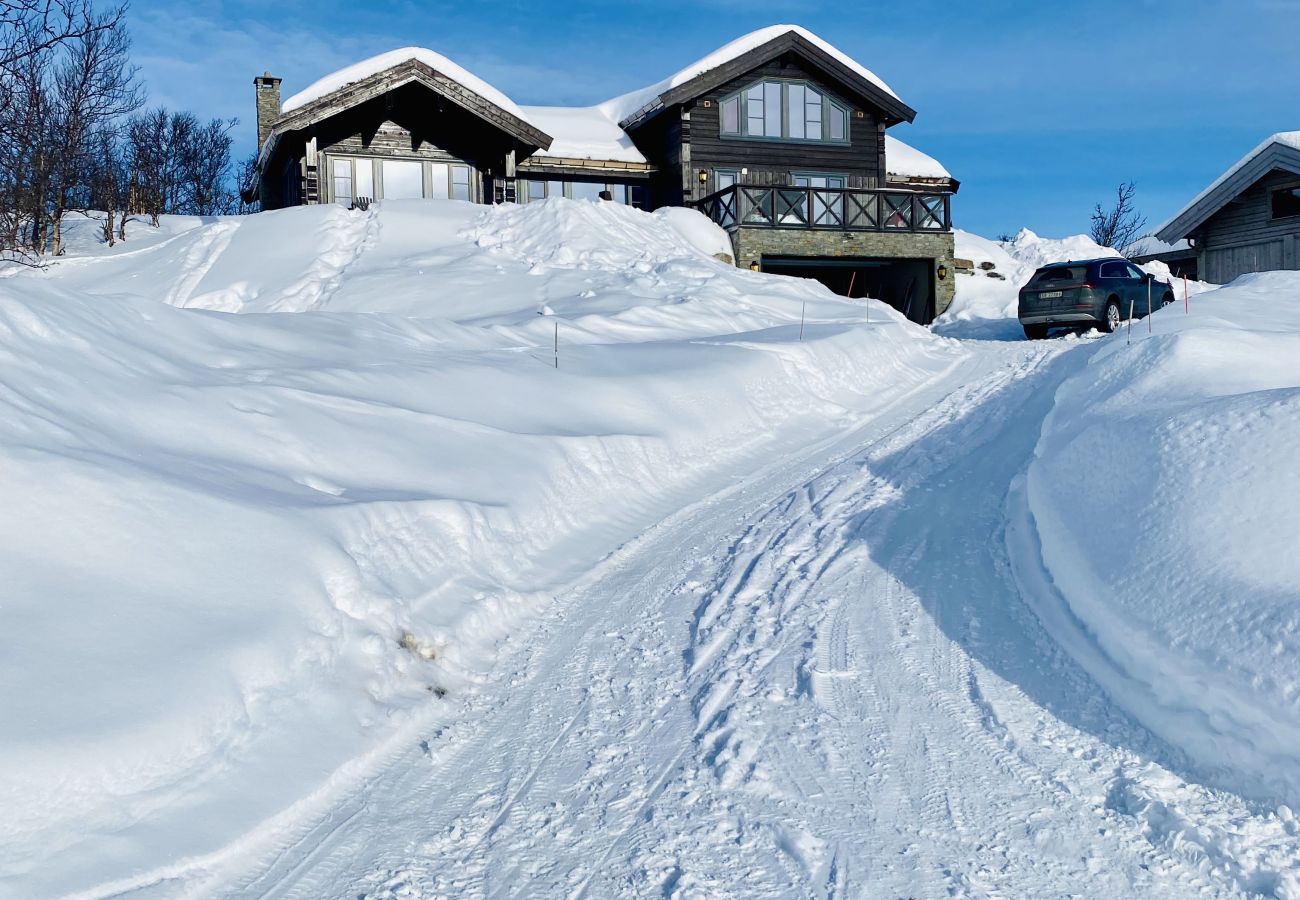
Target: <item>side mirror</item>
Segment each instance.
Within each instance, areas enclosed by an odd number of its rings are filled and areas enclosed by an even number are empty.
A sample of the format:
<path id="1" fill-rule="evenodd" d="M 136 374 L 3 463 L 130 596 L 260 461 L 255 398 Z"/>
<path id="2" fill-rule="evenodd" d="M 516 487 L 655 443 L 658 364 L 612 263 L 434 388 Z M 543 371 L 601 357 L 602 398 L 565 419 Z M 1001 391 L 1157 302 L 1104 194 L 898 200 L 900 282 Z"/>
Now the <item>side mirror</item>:
<path id="1" fill-rule="evenodd" d="M 1142 276 L 1141 280 L 1143 284 L 1147 284 L 1153 282 L 1154 278 L 1152 274 L 1148 272 L 1144 272 Z"/>

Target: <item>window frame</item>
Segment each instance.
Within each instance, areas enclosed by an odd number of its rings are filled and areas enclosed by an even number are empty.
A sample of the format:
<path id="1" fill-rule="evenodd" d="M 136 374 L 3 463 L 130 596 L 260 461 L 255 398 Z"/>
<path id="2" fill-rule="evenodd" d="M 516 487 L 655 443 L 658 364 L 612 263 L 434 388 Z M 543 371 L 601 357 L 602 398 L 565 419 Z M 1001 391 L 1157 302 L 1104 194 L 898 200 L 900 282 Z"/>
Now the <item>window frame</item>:
<path id="1" fill-rule="evenodd" d="M 611 202 L 639 209 L 646 209 L 648 185 L 634 181 L 622 182 L 595 182 L 583 179 L 538 178 L 530 175 L 518 178 L 517 184 L 529 185 L 542 182 L 545 186 L 545 194 L 540 198 L 534 198 L 528 192 L 522 195 L 517 191 L 516 197 L 524 196 L 523 203 L 535 202 L 542 199 L 549 199 L 558 196 L 573 200 L 584 200 L 588 202 Z M 594 200 L 574 197 L 572 187 L 576 183 L 590 184 L 597 188 L 597 194 L 608 190 L 615 199 L 608 201 Z M 623 194 L 624 200 L 616 199 L 620 190 Z M 559 194 L 554 189 L 559 187 Z"/>
<path id="2" fill-rule="evenodd" d="M 1294 183 L 1271 188 L 1268 193 L 1269 203 L 1269 221 L 1274 222 L 1300 218 L 1300 183 Z M 1276 196 L 1283 193 L 1292 194 L 1297 204 L 1297 211 L 1280 215 L 1276 214 Z"/>
<path id="3" fill-rule="evenodd" d="M 718 126 L 720 139 L 782 143 L 826 145 L 845 147 L 851 146 L 851 130 L 852 108 L 819 84 L 805 79 L 789 79 L 764 77 L 722 96 L 718 103 Z M 820 137 L 792 137 L 790 126 L 790 87 L 801 87 L 805 92 L 810 90 L 821 96 Z M 780 136 L 750 133 L 750 93 L 759 88 L 762 96 L 763 114 L 760 118 L 766 132 L 768 120 L 769 85 L 780 86 L 780 109 L 777 114 Z M 724 107 L 733 100 L 737 103 L 737 132 L 726 131 Z M 844 134 L 842 139 L 831 138 L 831 123 L 837 112 L 843 116 Z M 808 121 L 807 104 L 805 99 L 802 121 L 806 132 Z"/>

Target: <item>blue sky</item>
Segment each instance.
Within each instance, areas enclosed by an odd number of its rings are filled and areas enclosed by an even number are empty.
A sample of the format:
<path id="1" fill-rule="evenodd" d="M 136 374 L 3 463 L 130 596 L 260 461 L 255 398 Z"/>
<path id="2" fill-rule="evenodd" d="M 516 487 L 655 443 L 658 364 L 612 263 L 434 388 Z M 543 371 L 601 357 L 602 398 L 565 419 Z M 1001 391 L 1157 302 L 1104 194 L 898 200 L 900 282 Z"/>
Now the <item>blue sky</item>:
<path id="1" fill-rule="evenodd" d="M 937 0 L 784 3 L 771 0 L 657 0 L 473 3 L 282 0 L 278 2 L 134 0 L 129 16 L 138 61 L 152 102 L 241 121 L 237 134 L 241 155 L 253 147 L 253 76 L 267 70 L 283 78 L 286 96 L 333 69 L 385 50 L 416 44 L 439 50 L 524 104 L 590 104 L 658 80 L 742 33 L 781 21 L 808 26 L 876 72 L 919 113 L 915 123 L 892 132 L 942 161 L 963 184 L 953 211 L 957 226 L 990 236 L 1027 227 L 1051 237 L 1084 231 L 1093 203 L 1106 200 L 1120 181 L 1133 179 L 1143 211 L 1156 226 L 1259 141 L 1275 131 L 1300 129 L 1300 0 L 1103 0 L 963 3 Z"/>

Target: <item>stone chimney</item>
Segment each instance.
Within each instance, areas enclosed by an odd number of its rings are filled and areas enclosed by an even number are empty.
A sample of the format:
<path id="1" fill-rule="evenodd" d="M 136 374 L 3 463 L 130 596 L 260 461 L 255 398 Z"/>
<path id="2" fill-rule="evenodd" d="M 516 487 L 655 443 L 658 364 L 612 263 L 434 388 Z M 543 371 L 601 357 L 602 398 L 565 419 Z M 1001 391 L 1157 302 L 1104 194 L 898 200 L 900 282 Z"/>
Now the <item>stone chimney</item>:
<path id="1" fill-rule="evenodd" d="M 256 115 L 258 135 L 258 145 L 259 151 L 269 135 L 273 123 L 280 116 L 281 96 L 280 87 L 282 80 L 267 73 L 254 79 L 256 95 Z"/>

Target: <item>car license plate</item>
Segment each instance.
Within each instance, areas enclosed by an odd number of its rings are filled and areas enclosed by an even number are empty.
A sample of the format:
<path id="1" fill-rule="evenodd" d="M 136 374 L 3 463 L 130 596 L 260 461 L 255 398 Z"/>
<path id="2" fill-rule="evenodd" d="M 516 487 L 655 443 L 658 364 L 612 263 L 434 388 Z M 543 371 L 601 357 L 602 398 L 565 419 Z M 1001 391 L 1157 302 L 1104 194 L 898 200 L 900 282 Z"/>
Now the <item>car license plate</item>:
<path id="1" fill-rule="evenodd" d="M 1063 291 L 1050 291 L 1048 292 L 1043 292 L 1039 294 L 1039 299 L 1053 299 L 1063 297 Z"/>

